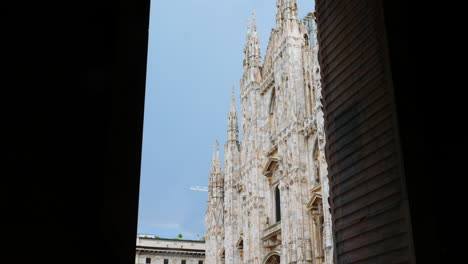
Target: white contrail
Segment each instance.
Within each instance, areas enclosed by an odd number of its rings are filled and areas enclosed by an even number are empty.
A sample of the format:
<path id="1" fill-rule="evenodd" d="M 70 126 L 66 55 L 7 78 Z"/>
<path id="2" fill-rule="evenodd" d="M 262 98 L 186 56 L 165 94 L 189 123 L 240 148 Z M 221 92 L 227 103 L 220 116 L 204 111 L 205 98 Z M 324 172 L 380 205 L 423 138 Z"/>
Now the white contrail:
<path id="1" fill-rule="evenodd" d="M 207 192 L 208 191 L 208 187 L 196 186 L 192 186 L 191 185 L 190 190 L 199 191 L 203 191 Z"/>

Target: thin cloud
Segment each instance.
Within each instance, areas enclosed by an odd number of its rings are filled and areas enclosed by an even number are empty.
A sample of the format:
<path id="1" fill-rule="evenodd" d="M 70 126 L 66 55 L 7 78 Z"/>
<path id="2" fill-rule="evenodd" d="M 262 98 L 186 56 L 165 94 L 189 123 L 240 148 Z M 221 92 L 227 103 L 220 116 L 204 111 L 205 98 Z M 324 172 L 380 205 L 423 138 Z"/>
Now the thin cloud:
<path id="1" fill-rule="evenodd" d="M 197 191 L 202 191 L 206 192 L 208 191 L 208 187 L 198 186 L 192 186 L 191 185 L 190 190 Z"/>

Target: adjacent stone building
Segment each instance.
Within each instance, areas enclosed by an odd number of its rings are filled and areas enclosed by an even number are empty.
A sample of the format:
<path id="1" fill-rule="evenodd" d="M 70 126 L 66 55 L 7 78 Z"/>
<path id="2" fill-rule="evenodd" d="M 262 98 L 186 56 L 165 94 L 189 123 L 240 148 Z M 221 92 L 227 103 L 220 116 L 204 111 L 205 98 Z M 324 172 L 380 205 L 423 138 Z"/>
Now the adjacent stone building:
<path id="1" fill-rule="evenodd" d="M 135 264 L 205 264 L 205 242 L 196 240 L 169 239 L 161 238 L 156 238 L 155 236 L 141 235 L 137 235 L 136 251 Z"/>
<path id="2" fill-rule="evenodd" d="M 254 13 L 252 24 L 248 24 L 243 63 L 244 71 L 240 84 L 241 120 L 243 136 L 240 143 L 235 100 L 235 90 L 233 86 L 231 106 L 228 118 L 228 139 L 224 146 L 224 171 L 221 166 L 218 143 L 213 153 L 209 183 L 206 223 L 206 264 L 213 264 L 314 263 L 312 264 L 333 263 L 333 246 L 331 232 L 331 220 L 328 199 L 327 167 L 324 150 L 325 140 L 321 99 L 320 70 L 317 58 L 318 49 L 314 13 L 309 13 L 303 21 L 297 18 L 297 5 L 295 0 L 277 0 L 276 28 L 272 30 L 265 56 L 262 63 Z"/>

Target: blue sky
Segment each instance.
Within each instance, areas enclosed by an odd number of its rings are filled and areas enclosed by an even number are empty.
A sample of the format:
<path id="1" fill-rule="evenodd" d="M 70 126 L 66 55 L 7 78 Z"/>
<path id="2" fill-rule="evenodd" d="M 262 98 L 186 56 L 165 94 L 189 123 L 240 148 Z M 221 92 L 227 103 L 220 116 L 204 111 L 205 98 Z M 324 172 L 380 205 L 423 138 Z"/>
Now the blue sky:
<path id="1" fill-rule="evenodd" d="M 229 110 L 232 84 L 236 86 L 236 100 L 238 104 L 239 82 L 242 75 L 243 48 L 246 34 L 246 21 L 255 9 L 262 54 L 264 55 L 271 30 L 275 25 L 276 0 L 152 0 L 150 19 L 144 128 L 138 224 L 138 234 L 151 234 L 174 239 L 180 232 L 187 239 L 198 239 L 205 235 L 204 218 L 206 210 L 207 192 L 190 190 L 190 186 L 207 186 L 212 154 L 212 147 L 218 138 L 222 149 L 226 140 L 227 116 Z M 314 10 L 314 0 L 298 0 L 299 17 L 303 18 L 306 13 Z"/>

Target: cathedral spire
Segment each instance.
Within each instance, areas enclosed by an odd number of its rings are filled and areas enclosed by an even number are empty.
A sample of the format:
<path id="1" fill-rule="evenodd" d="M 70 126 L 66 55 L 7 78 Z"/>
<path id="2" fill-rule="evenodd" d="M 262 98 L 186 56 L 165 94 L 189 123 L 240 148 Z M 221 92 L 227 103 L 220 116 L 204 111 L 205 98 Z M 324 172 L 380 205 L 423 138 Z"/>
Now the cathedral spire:
<path id="1" fill-rule="evenodd" d="M 222 171 L 221 169 L 221 165 L 219 147 L 219 143 L 217 139 L 216 141 L 216 146 L 213 146 L 212 149 L 212 156 L 211 169 L 211 173 L 209 174 L 212 174 L 213 181 L 216 181 L 216 175 Z"/>
<path id="2" fill-rule="evenodd" d="M 212 156 L 211 169 L 211 173 L 214 174 L 221 172 L 220 151 L 219 153 L 219 142 L 220 141 L 216 140 L 216 145 L 212 147 Z"/>
<path id="3" fill-rule="evenodd" d="M 208 200 L 211 201 L 211 197 L 212 197 L 214 193 L 215 184 L 215 146 L 212 146 L 212 155 L 211 166 L 209 175 L 208 192 Z"/>
<path id="4" fill-rule="evenodd" d="M 252 13 L 252 27 L 251 32 L 252 42 L 253 46 L 252 46 L 255 53 L 256 53 L 257 48 L 259 52 L 259 48 L 260 50 L 259 44 L 257 32 L 256 18 L 256 14 L 255 9 Z M 259 56 L 260 55 L 258 51 L 258 54 L 254 54 Z"/>
<path id="5" fill-rule="evenodd" d="M 219 148 L 219 142 L 220 141 L 216 140 L 216 146 L 213 146 L 212 160 L 211 167 L 209 185 L 209 193 L 210 197 L 214 197 L 212 198 L 218 197 L 218 198 L 223 196 L 223 191 L 222 191 L 224 184 L 223 173 L 221 167 L 220 155 Z"/>
<path id="6" fill-rule="evenodd" d="M 235 87 L 233 84 L 232 89 L 232 95 L 231 102 L 230 111 L 228 115 L 228 142 L 229 142 L 233 141 L 238 142 L 238 133 L 239 135 L 237 116 L 235 101 Z"/>
<path id="7" fill-rule="evenodd" d="M 220 166 L 221 165 L 220 158 L 220 153 L 219 151 L 220 147 L 219 142 L 220 141 L 216 140 L 216 153 L 215 164 L 216 168 L 220 170 L 221 169 Z"/>
<path id="8" fill-rule="evenodd" d="M 215 158 L 215 147 L 213 144 L 212 149 L 212 164 L 214 162 Z"/>
<path id="9" fill-rule="evenodd" d="M 242 95 L 245 91 L 244 89 L 251 83 L 255 83 L 259 84 L 262 78 L 261 69 L 261 56 L 259 39 L 257 34 L 256 17 L 255 12 L 253 12 L 252 17 L 252 25 L 248 24 L 247 33 L 247 39 L 244 48 L 244 52 L 243 67 L 244 71 L 240 87 Z"/>
<path id="10" fill-rule="evenodd" d="M 235 103 L 235 86 L 233 83 L 232 87 L 232 91 L 231 102 L 230 112 L 236 112 Z"/>
<path id="11" fill-rule="evenodd" d="M 252 16 L 252 32 L 256 34 L 257 30 L 256 21 L 256 13 L 254 9 Z"/>
<path id="12" fill-rule="evenodd" d="M 250 21 L 248 18 L 246 22 L 247 27 L 246 36 L 247 42 L 248 42 L 250 35 L 251 28 L 250 27 Z"/>
<path id="13" fill-rule="evenodd" d="M 255 10 L 252 14 L 252 25 L 250 25 L 250 21 L 247 19 L 247 38 L 246 43 L 244 49 L 244 65 L 245 69 L 252 67 L 261 67 L 260 60 L 260 45 L 257 33 L 256 18 Z"/>
<path id="14" fill-rule="evenodd" d="M 213 171 L 215 166 L 214 167 L 215 163 L 214 165 L 215 161 L 215 147 L 213 144 L 212 149 L 212 154 L 211 167 L 211 171 Z"/>

